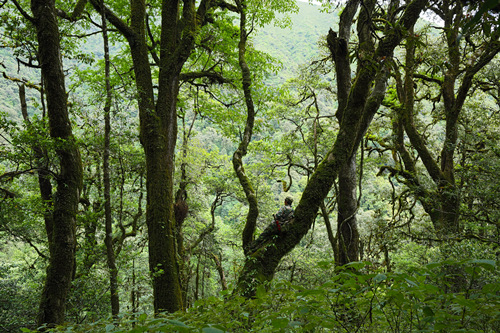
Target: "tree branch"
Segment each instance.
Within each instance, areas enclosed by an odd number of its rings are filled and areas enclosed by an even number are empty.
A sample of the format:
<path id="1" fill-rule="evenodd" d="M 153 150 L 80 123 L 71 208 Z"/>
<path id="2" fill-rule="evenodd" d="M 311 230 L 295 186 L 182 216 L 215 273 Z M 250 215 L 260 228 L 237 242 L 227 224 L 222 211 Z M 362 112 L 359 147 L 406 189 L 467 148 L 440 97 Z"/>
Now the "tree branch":
<path id="1" fill-rule="evenodd" d="M 78 0 L 71 14 L 66 13 L 65 11 L 60 9 L 56 9 L 56 12 L 58 16 L 69 21 L 73 22 L 79 19 L 84 10 L 87 3 L 87 0 Z"/>
<path id="2" fill-rule="evenodd" d="M 195 79 L 204 78 L 208 79 L 209 82 L 212 83 L 222 84 L 227 83 L 232 83 L 232 80 L 227 79 L 225 78 L 219 73 L 211 71 L 200 71 L 198 72 L 181 73 L 179 77 L 180 81 L 191 82 L 195 80 Z"/>
<path id="3" fill-rule="evenodd" d="M 24 18 L 33 23 L 35 22 L 35 19 L 26 12 L 18 2 L 17 0 L 11 0 L 12 2 Z"/>

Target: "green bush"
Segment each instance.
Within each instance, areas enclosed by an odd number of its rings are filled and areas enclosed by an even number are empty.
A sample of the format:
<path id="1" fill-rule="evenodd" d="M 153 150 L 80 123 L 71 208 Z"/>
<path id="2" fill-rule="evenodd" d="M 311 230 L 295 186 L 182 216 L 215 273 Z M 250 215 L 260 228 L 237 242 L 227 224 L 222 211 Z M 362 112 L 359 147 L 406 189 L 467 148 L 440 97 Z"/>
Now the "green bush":
<path id="1" fill-rule="evenodd" d="M 193 307 L 184 312 L 160 315 L 155 317 L 142 314 L 132 317 L 128 315 L 122 317 L 118 323 L 102 322 L 80 326 L 63 327 L 53 330 L 59 332 L 201 332 L 209 333 L 226 332 L 494 332 L 500 331 L 500 283 L 491 277 L 496 276 L 498 268 L 494 260 L 464 260 L 433 263 L 410 272 L 400 273 L 371 271 L 369 262 L 356 262 L 335 269 L 335 273 L 328 282 L 313 288 L 307 288 L 284 281 L 277 281 L 267 293 L 263 288 L 258 290 L 256 299 L 247 300 L 227 293 L 220 298 L 214 297 L 198 301 Z M 457 267 L 463 274 L 460 280 L 467 281 L 467 287 L 457 292 L 449 292 L 448 282 L 454 280 L 442 273 L 450 267 Z M 328 265 L 322 262 L 321 267 L 328 269 Z"/>

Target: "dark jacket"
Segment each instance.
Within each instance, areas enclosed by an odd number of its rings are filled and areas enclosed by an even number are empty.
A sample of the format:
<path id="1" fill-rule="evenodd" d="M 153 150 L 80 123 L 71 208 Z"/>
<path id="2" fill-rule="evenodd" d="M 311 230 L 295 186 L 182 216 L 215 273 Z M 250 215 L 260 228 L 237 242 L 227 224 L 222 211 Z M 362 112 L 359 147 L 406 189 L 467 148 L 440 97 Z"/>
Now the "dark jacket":
<path id="1" fill-rule="evenodd" d="M 278 212 L 275 215 L 275 219 L 282 224 L 290 220 L 294 217 L 294 209 L 289 205 L 288 205 L 280 208 Z"/>

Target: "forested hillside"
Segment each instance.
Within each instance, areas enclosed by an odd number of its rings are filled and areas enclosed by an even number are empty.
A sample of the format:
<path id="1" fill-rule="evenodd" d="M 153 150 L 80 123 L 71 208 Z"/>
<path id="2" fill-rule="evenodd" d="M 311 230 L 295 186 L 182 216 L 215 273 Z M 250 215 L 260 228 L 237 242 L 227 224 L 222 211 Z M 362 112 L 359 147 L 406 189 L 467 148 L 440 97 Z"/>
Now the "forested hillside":
<path id="1" fill-rule="evenodd" d="M 338 24 L 338 12 L 331 14 L 322 12 L 320 7 L 316 5 L 310 5 L 304 2 L 297 2 L 299 9 L 298 13 L 294 13 L 288 16 L 291 23 L 290 27 L 284 28 L 270 24 L 263 29 L 257 31 L 254 42 L 256 48 L 269 54 L 282 64 L 278 76 L 281 80 L 271 80 L 271 84 L 281 84 L 283 79 L 289 79 L 294 77 L 299 67 L 310 63 L 312 59 L 316 59 L 324 55 L 325 49 L 321 50 L 320 45 L 325 43 L 324 38 L 330 28 Z"/>
<path id="2" fill-rule="evenodd" d="M 323 6 L 285 0 L 203 0 L 119 1 L 81 0 L 76 2 L 25 0 L 0 3 L 0 212 L 0 331 L 131 332 L 492 332 L 500 331 L 499 266 L 500 228 L 500 158 L 499 1 L 323 1 Z"/>

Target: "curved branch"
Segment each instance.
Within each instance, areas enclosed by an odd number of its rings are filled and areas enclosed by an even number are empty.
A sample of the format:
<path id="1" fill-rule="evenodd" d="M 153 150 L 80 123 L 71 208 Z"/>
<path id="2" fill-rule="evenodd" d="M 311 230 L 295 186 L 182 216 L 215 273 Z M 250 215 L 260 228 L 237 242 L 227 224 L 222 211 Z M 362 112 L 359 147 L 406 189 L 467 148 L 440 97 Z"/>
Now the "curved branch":
<path id="1" fill-rule="evenodd" d="M 65 19 L 73 22 L 74 21 L 78 20 L 83 12 L 85 7 L 87 3 L 87 0 L 78 0 L 71 14 L 69 14 L 64 11 L 60 9 L 56 9 L 56 12 L 58 16 Z"/>
<path id="2" fill-rule="evenodd" d="M 231 83 L 232 81 L 224 77 L 219 73 L 211 71 L 202 71 L 198 72 L 195 72 L 181 73 L 179 77 L 180 81 L 192 82 L 196 79 L 202 78 L 206 78 L 207 79 L 212 83 L 222 84 L 227 83 Z"/>
<path id="3" fill-rule="evenodd" d="M 246 175 L 242 159 L 247 153 L 247 149 L 251 139 L 254 125 L 255 115 L 255 111 L 251 89 L 252 82 L 249 68 L 245 58 L 246 48 L 246 44 L 248 35 L 246 29 L 246 13 L 244 0 L 236 0 L 240 14 L 240 40 L 238 45 L 239 49 L 239 63 L 242 75 L 242 82 L 247 112 L 247 117 L 245 129 L 239 146 L 233 155 L 233 167 L 236 173 L 240 183 L 245 193 L 249 206 L 246 223 L 242 235 L 242 243 L 245 254 L 248 252 L 248 248 L 253 239 L 253 235 L 256 227 L 256 223 L 259 213 L 257 200 L 255 191 L 248 176 Z"/>
<path id="4" fill-rule="evenodd" d="M 18 2 L 17 0 L 11 0 L 12 2 L 24 18 L 31 22 L 31 23 L 35 23 L 35 19 L 26 12 Z"/>
<path id="5" fill-rule="evenodd" d="M 100 0 L 89 0 L 92 5 L 100 14 L 103 10 L 107 20 L 129 41 L 137 36 L 134 30 L 122 20 L 110 9 L 106 6 L 102 8 Z"/>

